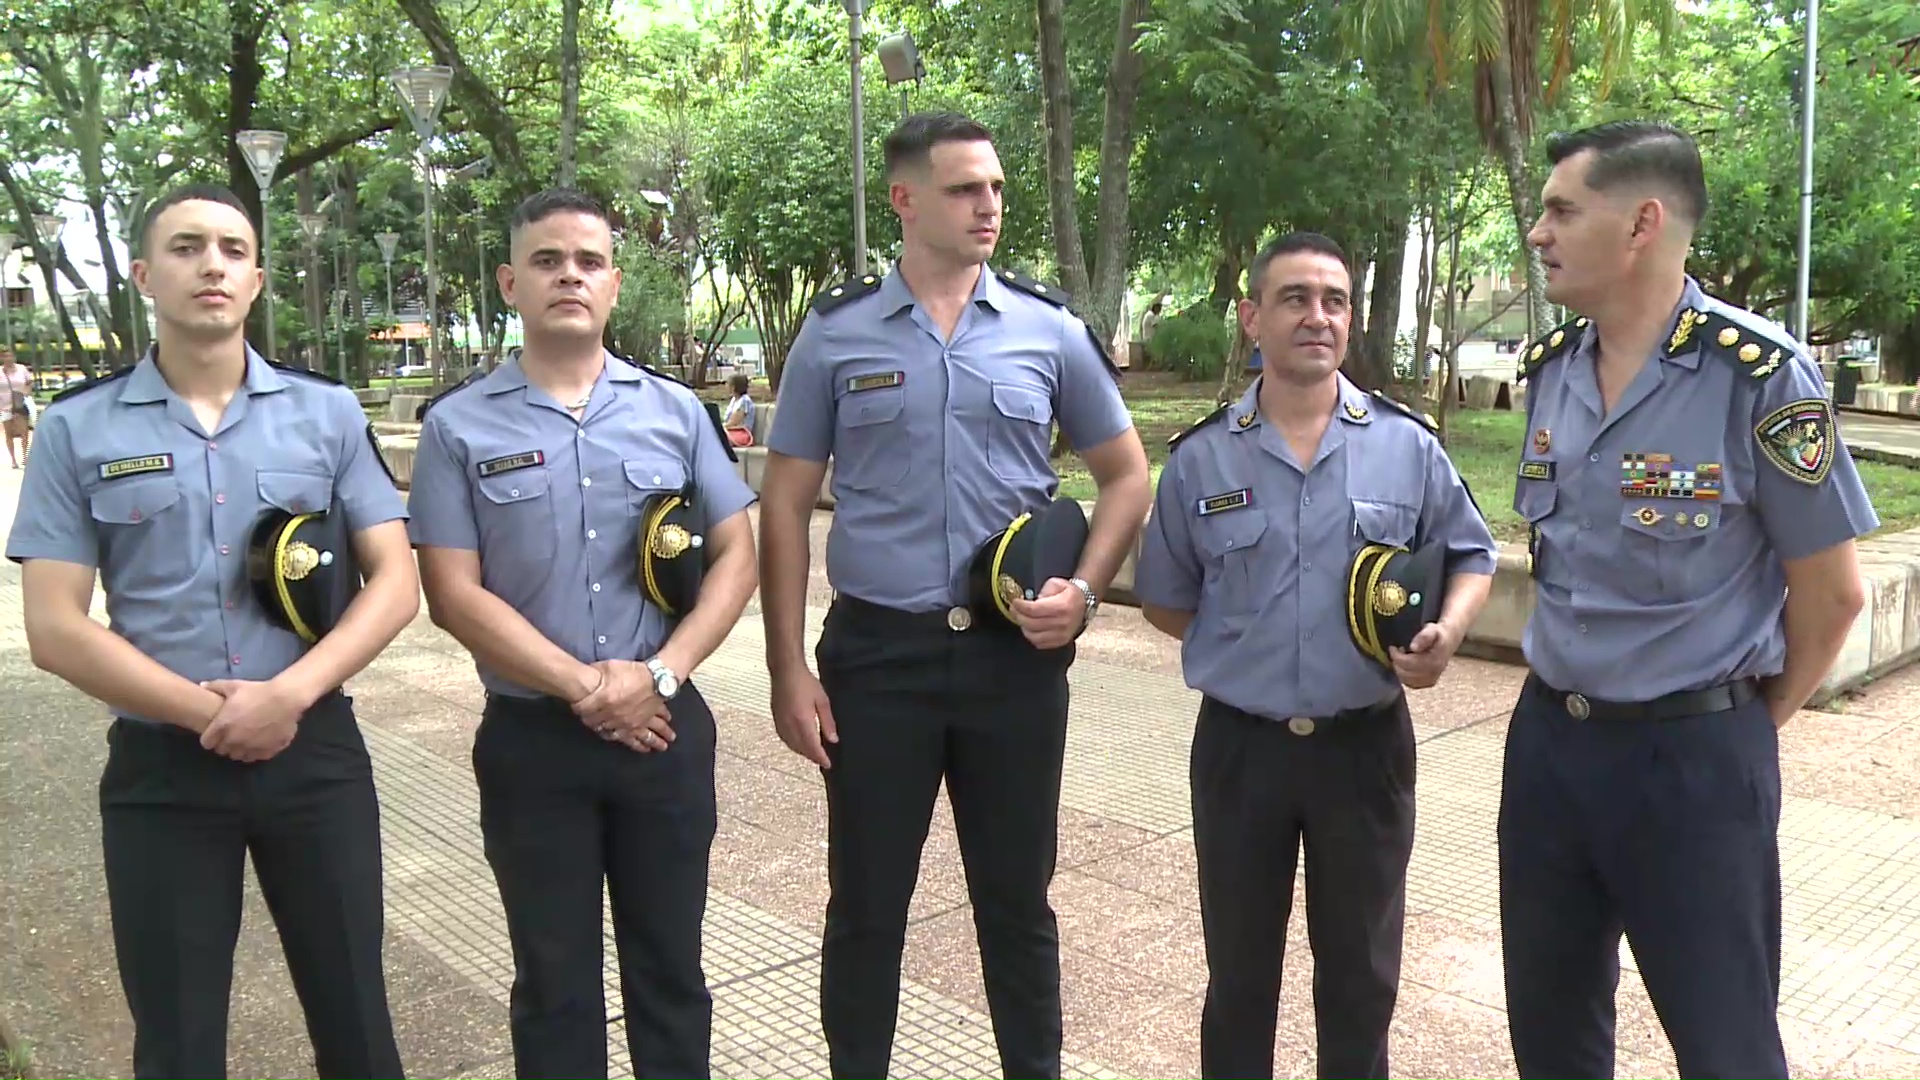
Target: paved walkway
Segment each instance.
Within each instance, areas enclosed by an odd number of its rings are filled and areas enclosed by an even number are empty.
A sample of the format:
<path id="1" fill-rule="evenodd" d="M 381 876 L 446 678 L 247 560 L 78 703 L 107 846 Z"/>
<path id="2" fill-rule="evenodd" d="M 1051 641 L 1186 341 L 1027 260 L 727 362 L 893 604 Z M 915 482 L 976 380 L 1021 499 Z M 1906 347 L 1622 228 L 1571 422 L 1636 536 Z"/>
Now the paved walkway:
<path id="1" fill-rule="evenodd" d="M 1166 1077 L 1196 1075 L 1198 1017 L 1204 980 L 1186 780 L 1188 740 L 1197 697 L 1179 682 L 1176 650 L 1127 610 L 1104 611 L 1076 664 L 1057 885 L 1070 1076 Z M 1920 673 L 1892 677 L 1829 712 L 1803 714 L 1784 734 L 1786 923 L 1783 1017 L 1796 1076 L 1920 1076 L 1920 784 Z M 512 967 L 493 882 L 481 856 L 468 751 L 481 693 L 465 654 L 423 617 L 350 687 L 374 756 L 384 811 L 390 991 L 408 1069 L 414 1076 L 511 1076 L 505 1012 Z M 95 787 L 105 751 L 99 708 L 30 665 L 20 626 L 18 569 L 0 565 L 0 837 L 0 1010 L 26 1035 L 41 1075 L 124 1076 L 132 1038 L 113 964 L 99 854 Z M 818 944 L 826 892 L 823 800 L 817 774 L 778 743 L 768 724 L 760 620 L 751 614 L 696 679 L 719 717 L 721 810 L 705 944 L 716 1004 L 713 1063 L 716 1077 L 824 1076 L 817 1016 Z M 1420 736 L 1419 834 L 1412 865 L 1405 978 L 1394 1028 L 1395 1076 L 1513 1076 L 1505 1035 L 1496 914 L 1493 829 L 1504 724 L 1522 673 L 1509 667 L 1461 660 L 1439 688 L 1412 695 Z M 910 934 L 894 1075 L 956 1077 L 998 1075 L 950 812 L 942 806 L 926 851 Z M 232 1075 L 314 1075 L 305 1035 L 264 906 L 251 884 L 233 994 Z M 1312 1076 L 1311 960 L 1296 902 L 1278 1047 L 1281 1075 Z M 1620 1076 L 1674 1075 L 1669 1049 L 1630 965 L 1620 987 Z M 0 475 L 0 532 L 10 520 L 19 474 Z M 616 1076 L 628 1070 L 618 1021 L 612 1025 Z"/>
<path id="2" fill-rule="evenodd" d="M 1848 446 L 1889 452 L 1920 460 L 1920 419 L 1902 420 L 1878 415 L 1841 412 L 1840 417 L 1842 436 Z"/>

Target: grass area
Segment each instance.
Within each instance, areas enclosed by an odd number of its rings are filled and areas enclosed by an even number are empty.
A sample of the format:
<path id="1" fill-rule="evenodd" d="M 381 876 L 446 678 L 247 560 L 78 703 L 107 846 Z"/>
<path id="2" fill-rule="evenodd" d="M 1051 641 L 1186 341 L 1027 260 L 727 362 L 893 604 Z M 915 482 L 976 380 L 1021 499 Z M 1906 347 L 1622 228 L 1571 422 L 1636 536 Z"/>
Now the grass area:
<path id="1" fill-rule="evenodd" d="M 1525 525 L 1512 509 L 1519 450 L 1527 433 L 1523 412 L 1457 411 L 1449 417 L 1448 451 L 1499 541 L 1524 540 Z M 1212 411 L 1211 388 L 1192 384 L 1148 382 L 1137 388 L 1132 385 L 1139 376 L 1128 376 L 1127 398 L 1145 445 L 1155 483 L 1165 459 L 1167 438 Z M 1881 532 L 1895 532 L 1920 524 L 1920 470 L 1861 460 L 1856 464 L 1882 522 Z M 1076 457 L 1059 463 L 1063 495 L 1090 500 L 1097 494 L 1091 477 Z"/>

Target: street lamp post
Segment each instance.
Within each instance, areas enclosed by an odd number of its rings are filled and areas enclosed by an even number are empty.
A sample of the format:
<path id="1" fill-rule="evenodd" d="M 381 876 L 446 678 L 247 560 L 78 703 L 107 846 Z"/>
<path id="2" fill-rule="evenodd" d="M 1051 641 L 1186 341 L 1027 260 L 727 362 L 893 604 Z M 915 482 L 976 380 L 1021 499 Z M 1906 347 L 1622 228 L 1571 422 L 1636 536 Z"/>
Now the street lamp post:
<path id="1" fill-rule="evenodd" d="M 386 319 L 394 328 L 397 341 L 398 321 L 394 311 L 394 306 L 391 269 L 399 238 L 398 234 L 390 232 L 383 232 L 375 235 L 385 266 L 386 292 Z M 397 391 L 398 370 L 398 357 L 391 366 L 390 387 Z M 400 351 L 404 355 L 404 343 Z"/>
<path id="2" fill-rule="evenodd" d="M 270 130 L 244 130 L 236 134 L 235 139 L 259 187 L 261 208 L 260 233 L 264 268 L 266 309 L 265 314 L 267 359 L 277 361 L 274 307 L 274 287 L 270 225 L 270 188 L 287 142 L 286 133 Z"/>
<path id="3" fill-rule="evenodd" d="M 428 317 L 428 339 L 429 361 L 437 384 L 443 376 L 437 332 L 437 283 L 435 271 L 433 213 L 433 181 L 428 146 L 439 110 L 444 103 L 454 73 L 448 66 L 426 66 L 397 69 L 389 76 L 420 142 L 421 168 L 425 187 L 424 210 L 424 248 Z"/>
<path id="4" fill-rule="evenodd" d="M 6 263 L 11 256 L 18 238 L 11 232 L 0 231 L 0 318 L 4 318 L 4 329 L 7 351 L 11 353 L 15 346 L 11 317 L 11 298 L 10 289 L 5 280 Z"/>
<path id="5" fill-rule="evenodd" d="M 866 230 L 862 64 L 862 16 L 866 0 L 841 0 L 849 16 L 851 83 L 852 159 L 854 214 L 854 275 L 864 273 L 868 266 Z"/>

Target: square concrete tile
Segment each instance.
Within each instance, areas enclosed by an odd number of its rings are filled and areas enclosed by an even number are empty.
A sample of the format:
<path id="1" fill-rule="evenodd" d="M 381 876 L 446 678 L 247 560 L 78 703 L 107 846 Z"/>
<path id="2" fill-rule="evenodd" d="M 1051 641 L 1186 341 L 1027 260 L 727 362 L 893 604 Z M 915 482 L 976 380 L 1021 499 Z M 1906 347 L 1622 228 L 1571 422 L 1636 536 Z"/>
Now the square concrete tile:
<path id="1" fill-rule="evenodd" d="M 1181 905 L 1198 912 L 1198 870 L 1191 828 L 1174 832 L 1141 846 L 1075 867 L 1076 872 L 1125 887 L 1161 901 Z"/>

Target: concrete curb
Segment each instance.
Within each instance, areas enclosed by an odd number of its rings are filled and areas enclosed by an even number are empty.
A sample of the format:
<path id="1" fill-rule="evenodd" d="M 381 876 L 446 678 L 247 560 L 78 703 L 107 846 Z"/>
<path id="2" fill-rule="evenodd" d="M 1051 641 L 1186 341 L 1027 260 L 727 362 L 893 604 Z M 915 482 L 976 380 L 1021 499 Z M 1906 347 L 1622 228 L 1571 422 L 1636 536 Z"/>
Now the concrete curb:
<path id="1" fill-rule="evenodd" d="M 1809 705 L 1818 706 L 1920 658 L 1920 527 L 1899 533 L 1878 535 L 1860 543 L 1860 565 L 1868 599 L 1828 677 Z M 1489 599 L 1462 646 L 1462 654 L 1507 663 L 1524 664 L 1520 646 L 1534 603 L 1533 580 L 1528 576 L 1525 546 L 1511 543 L 1502 546 Z M 417 436 L 393 435 L 381 437 L 382 453 L 401 488 L 409 488 Z M 1109 590 L 1108 602 L 1124 606 L 1139 606 L 1132 589 L 1139 544 L 1136 540 Z M 766 449 L 758 446 L 737 450 L 739 474 L 757 493 L 764 477 Z M 1867 448 L 1854 451 L 1859 458 L 1920 467 L 1920 458 Z M 830 461 L 818 506 L 829 511 L 833 508 Z M 1091 515 L 1093 503 L 1082 502 Z"/>

